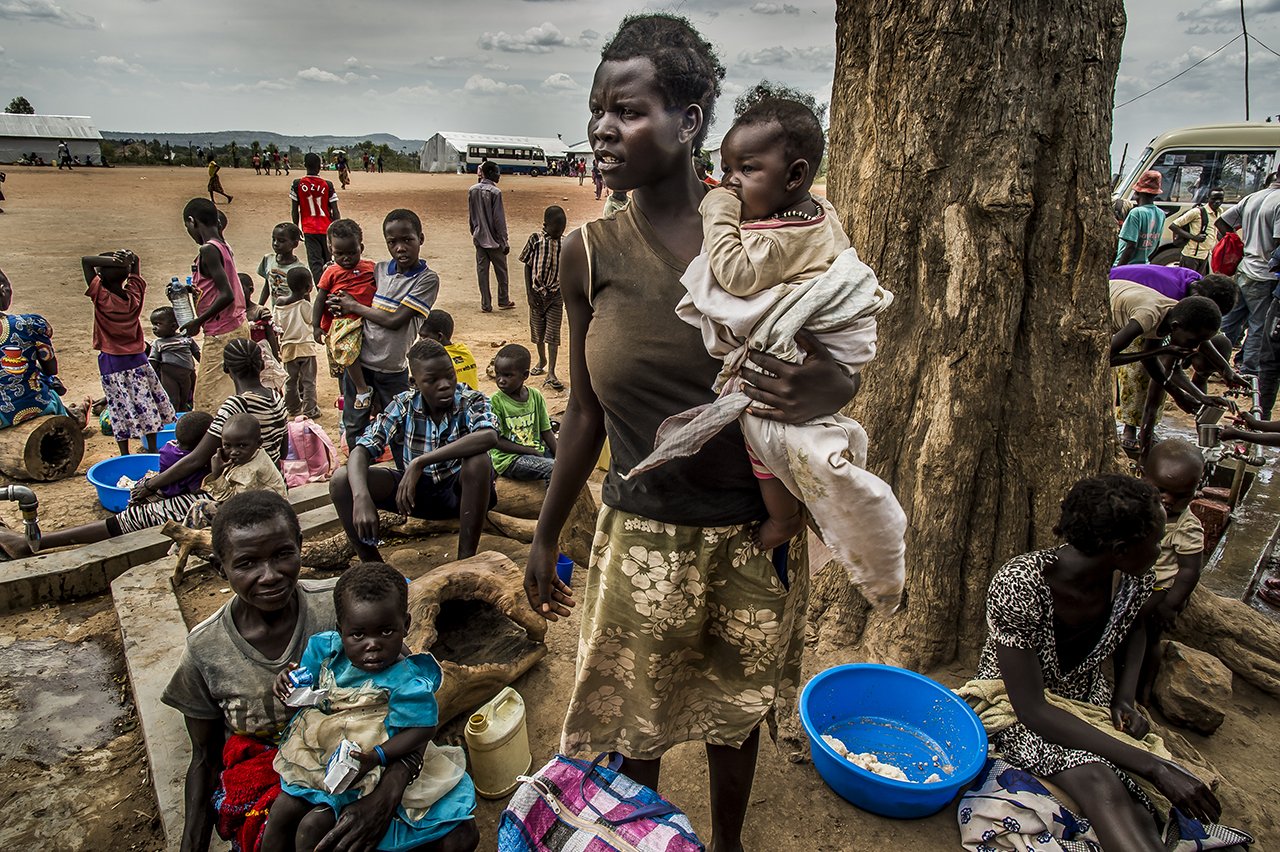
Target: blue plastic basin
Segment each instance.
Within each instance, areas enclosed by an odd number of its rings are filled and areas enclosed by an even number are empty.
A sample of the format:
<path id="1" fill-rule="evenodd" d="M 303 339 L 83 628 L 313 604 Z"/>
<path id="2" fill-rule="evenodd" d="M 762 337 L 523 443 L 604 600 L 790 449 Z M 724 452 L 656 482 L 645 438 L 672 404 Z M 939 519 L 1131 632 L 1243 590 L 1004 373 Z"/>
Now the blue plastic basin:
<path id="1" fill-rule="evenodd" d="M 159 471 L 159 454 L 132 454 L 131 455 L 114 457 L 97 463 L 90 467 L 86 475 L 88 480 L 96 489 L 100 503 L 107 510 L 118 513 L 124 510 L 127 506 L 131 489 L 115 487 L 121 476 L 126 476 L 133 480 L 139 480 L 149 471 Z"/>
<path id="2" fill-rule="evenodd" d="M 968 705 L 945 686 L 913 671 L 877 664 L 847 664 L 824 671 L 807 683 L 800 698 L 800 718 L 810 741 L 812 757 L 818 773 L 838 795 L 862 809 L 887 817 L 915 819 L 941 811 L 981 770 L 987 758 L 987 737 L 980 720 Z M 889 779 L 866 770 L 846 760 L 822 740 L 823 733 L 836 737 L 853 753 L 873 752 L 880 761 L 898 766 L 912 782 Z M 938 782 L 917 784 L 935 772 L 943 778 Z"/>
<path id="3" fill-rule="evenodd" d="M 168 442 L 176 439 L 176 431 L 177 419 L 179 419 L 187 412 L 178 412 L 174 422 L 164 425 L 157 433 L 157 438 L 156 449 L 162 447 Z"/>

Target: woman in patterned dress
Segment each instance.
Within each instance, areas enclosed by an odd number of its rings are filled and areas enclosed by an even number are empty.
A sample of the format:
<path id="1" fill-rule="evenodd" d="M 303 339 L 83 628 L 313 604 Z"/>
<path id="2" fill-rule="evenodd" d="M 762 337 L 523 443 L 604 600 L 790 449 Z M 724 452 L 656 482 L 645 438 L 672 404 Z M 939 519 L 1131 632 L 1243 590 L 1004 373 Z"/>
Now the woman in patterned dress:
<path id="1" fill-rule="evenodd" d="M 630 207 L 608 220 L 590 223 L 563 239 L 561 282 L 570 327 L 573 386 L 562 428 L 562 446 L 532 547 L 525 583 L 531 605 L 548 620 L 567 615 L 574 599 L 554 573 L 559 533 L 608 436 L 612 458 L 587 576 L 576 681 L 564 723 L 562 751 L 589 755 L 608 750 L 623 754 L 625 775 L 656 787 L 662 754 L 680 742 L 705 742 L 710 769 L 713 851 L 739 851 L 762 723 L 789 709 L 799 682 L 808 582 L 802 539 L 762 552 L 751 534 L 765 515 L 738 428 L 726 429 L 695 455 L 626 481 L 620 477 L 651 451 L 658 426 L 666 417 L 715 399 L 711 389 L 720 364 L 707 353 L 697 329 L 679 320 L 674 309 L 685 292 L 678 279 L 702 246 L 702 224 L 697 208 L 708 189 L 694 175 L 692 155 L 704 139 L 724 71 L 712 48 L 685 20 L 665 15 L 628 17 L 605 49 L 590 94 L 589 136 L 609 189 L 633 191 Z M 769 407 L 756 413 L 793 423 L 840 410 L 857 386 L 812 336 L 800 336 L 807 360 L 796 366 L 756 353 L 751 360 L 771 375 L 746 368 L 747 394 Z"/>
<path id="2" fill-rule="evenodd" d="M 1150 725 L 1135 707 L 1135 692 L 1145 646 L 1145 631 L 1139 615 L 1152 591 L 1154 564 L 1166 523 L 1159 494 L 1152 486 L 1128 476 L 1110 475 L 1081 480 L 1068 492 L 1055 533 L 1067 541 L 1063 546 L 1014 557 L 995 574 L 989 588 L 987 608 L 989 635 L 979 663 L 978 679 L 1002 679 L 1019 722 L 993 736 L 993 745 L 1009 764 L 1050 780 L 1076 801 L 1106 849 L 1133 852 L 1163 851 L 1149 801 L 1129 775 L 1144 777 L 1186 815 L 1215 822 L 1221 807 L 1208 787 L 1181 767 L 1109 735 L 1045 701 L 1045 689 L 1066 698 L 1110 708 L 1114 726 L 1138 740 L 1147 734 Z M 1116 682 L 1114 693 L 1100 667 L 1109 656 L 1114 662 Z"/>
<path id="3" fill-rule="evenodd" d="M 58 395 L 65 390 L 57 376 L 58 367 L 52 343 L 52 327 L 42 316 L 35 314 L 8 314 L 13 295 L 12 285 L 0 270 L 0 428 L 6 428 L 40 416 L 68 413 Z"/>

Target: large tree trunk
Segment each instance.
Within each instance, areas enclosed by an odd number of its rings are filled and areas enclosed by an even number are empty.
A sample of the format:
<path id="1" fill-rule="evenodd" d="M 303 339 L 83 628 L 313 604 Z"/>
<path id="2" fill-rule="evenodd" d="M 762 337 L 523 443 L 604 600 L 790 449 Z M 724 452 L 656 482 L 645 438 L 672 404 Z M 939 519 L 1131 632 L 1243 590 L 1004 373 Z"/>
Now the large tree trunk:
<path id="1" fill-rule="evenodd" d="M 1106 271 L 1116 243 L 1108 210 L 1108 160 L 1113 92 L 1125 20 L 1121 0 L 991 0 L 979 4 L 941 0 L 842 0 L 837 5 L 837 61 L 833 94 L 829 191 L 847 226 L 854 246 L 897 299 L 880 321 L 880 354 L 867 371 L 855 412 L 871 435 L 870 467 L 892 485 L 909 515 L 907 592 L 904 610 L 891 618 L 870 614 L 861 633 L 861 655 L 927 669 L 976 650 L 983 634 L 985 591 L 992 571 L 1013 555 L 1050 543 L 1060 498 L 1076 479 L 1109 468 L 1114 443 L 1107 368 Z"/>

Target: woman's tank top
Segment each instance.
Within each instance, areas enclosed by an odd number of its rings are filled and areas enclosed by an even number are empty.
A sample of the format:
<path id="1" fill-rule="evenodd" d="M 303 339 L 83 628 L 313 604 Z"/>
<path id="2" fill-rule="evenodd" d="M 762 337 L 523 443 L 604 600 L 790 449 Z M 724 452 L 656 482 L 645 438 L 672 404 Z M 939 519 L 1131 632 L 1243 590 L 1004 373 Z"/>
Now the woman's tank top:
<path id="1" fill-rule="evenodd" d="M 216 335 L 225 334 L 238 328 L 246 323 L 246 309 L 243 288 L 240 283 L 232 252 L 226 244 L 219 240 L 210 240 L 209 244 L 215 246 L 221 254 L 224 268 L 233 298 L 233 303 L 204 324 L 202 330 L 206 333 Z M 193 283 L 197 292 L 197 313 L 201 314 L 217 299 L 218 291 L 212 279 L 204 273 L 197 258 L 192 268 L 193 274 Z"/>
<path id="2" fill-rule="evenodd" d="M 712 387 L 721 363 L 706 352 L 698 329 L 678 319 L 674 309 L 686 292 L 679 280 L 686 267 L 664 247 L 634 202 L 611 219 L 591 221 L 582 227 L 590 265 L 589 299 L 594 311 L 586 340 L 585 355 L 594 391 L 602 406 L 612 459 L 602 494 L 606 505 L 666 523 L 693 526 L 718 526 L 752 522 L 766 515 L 757 483 L 752 475 L 740 429 L 733 423 L 690 458 L 679 459 L 625 481 L 620 477 L 650 453 L 657 429 L 666 417 L 715 400 Z"/>

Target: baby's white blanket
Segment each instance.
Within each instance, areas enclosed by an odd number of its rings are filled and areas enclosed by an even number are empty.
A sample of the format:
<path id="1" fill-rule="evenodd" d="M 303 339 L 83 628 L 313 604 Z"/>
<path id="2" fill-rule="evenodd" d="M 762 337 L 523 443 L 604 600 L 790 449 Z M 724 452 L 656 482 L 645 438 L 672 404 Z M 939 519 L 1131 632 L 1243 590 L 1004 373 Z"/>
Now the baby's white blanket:
<path id="1" fill-rule="evenodd" d="M 725 363 L 716 385 L 721 395 L 716 401 L 668 418 L 657 432 L 655 451 L 626 476 L 637 476 L 670 460 L 694 454 L 704 443 L 736 418 L 756 456 L 807 508 L 824 542 L 871 603 L 884 610 L 897 605 L 903 588 L 905 515 L 888 484 L 866 470 L 867 433 L 857 421 L 838 413 L 793 426 L 746 414 L 750 400 L 741 390 L 739 372 L 750 350 L 760 350 L 792 363 L 803 359 L 794 337 L 803 328 L 815 333 L 836 360 L 854 372 L 875 356 L 876 315 L 892 304 L 892 294 L 880 287 L 872 270 L 849 248 L 840 254 L 826 273 L 803 283 L 779 285 L 746 298 L 730 295 L 716 283 L 704 253 L 693 260 L 682 279 L 688 293 L 676 309 L 679 317 L 700 329 L 708 351 Z"/>

